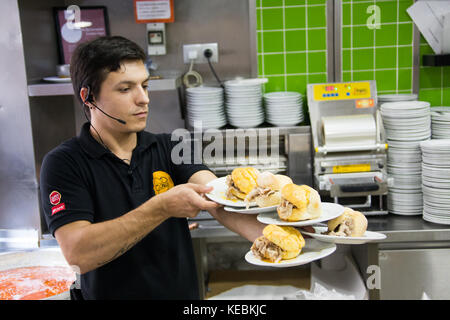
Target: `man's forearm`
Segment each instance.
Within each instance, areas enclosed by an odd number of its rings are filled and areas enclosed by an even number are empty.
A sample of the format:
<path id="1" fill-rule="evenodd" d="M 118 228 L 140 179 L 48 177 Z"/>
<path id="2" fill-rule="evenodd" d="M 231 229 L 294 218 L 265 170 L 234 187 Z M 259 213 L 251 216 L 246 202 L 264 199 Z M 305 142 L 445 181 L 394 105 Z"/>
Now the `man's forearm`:
<path id="1" fill-rule="evenodd" d="M 266 225 L 261 223 L 256 219 L 256 215 L 246 215 L 238 213 L 228 212 L 222 208 L 209 211 L 213 217 L 217 220 L 223 225 L 234 232 L 235 232 L 252 242 L 258 237 L 262 235 L 262 230 Z M 206 185 L 209 182 L 217 178 L 212 172 L 205 170 L 196 173 L 190 178 L 190 182 Z"/>
<path id="2" fill-rule="evenodd" d="M 214 211 L 210 211 L 211 215 L 223 225 L 232 231 L 240 235 L 248 240 L 252 242 L 257 238 L 262 235 L 262 231 L 266 225 L 261 223 L 256 219 L 256 215 L 246 215 L 238 213 L 230 212 L 225 211 L 222 207 Z"/>
<path id="3" fill-rule="evenodd" d="M 104 222 L 91 224 L 77 230 L 73 236 L 75 241 L 71 251 L 71 255 L 72 259 L 69 263 L 77 265 L 80 269 L 80 273 L 84 273 L 93 270 L 111 261 L 122 255 L 140 241 L 144 237 L 164 221 L 167 218 L 159 212 L 158 205 L 158 198 L 154 197 L 139 207 L 118 218 Z"/>

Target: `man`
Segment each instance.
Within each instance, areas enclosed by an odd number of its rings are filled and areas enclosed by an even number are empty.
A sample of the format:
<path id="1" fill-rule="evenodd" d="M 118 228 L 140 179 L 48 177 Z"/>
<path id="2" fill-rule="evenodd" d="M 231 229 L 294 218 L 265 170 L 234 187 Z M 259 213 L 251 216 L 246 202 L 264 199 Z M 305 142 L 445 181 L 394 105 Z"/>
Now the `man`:
<path id="1" fill-rule="evenodd" d="M 79 268 L 81 275 L 81 290 L 71 289 L 71 299 L 199 299 L 192 244 L 186 218 L 194 217 L 202 210 L 208 210 L 219 222 L 251 241 L 261 235 L 263 226 L 253 216 L 227 213 L 220 205 L 205 199 L 204 195 L 213 189 L 204 185 L 217 177 L 206 166 L 190 164 L 175 165 L 171 159 L 171 151 L 177 142 L 170 141 L 170 135 L 145 133 L 149 99 L 148 92 L 149 75 L 145 66 L 146 55 L 138 45 L 122 37 L 103 37 L 80 45 L 73 54 L 71 64 L 71 76 L 74 89 L 91 121 L 84 124 L 79 136 L 63 143 L 46 155 L 41 170 L 41 197 L 49 230 L 55 236 L 68 263 Z"/>

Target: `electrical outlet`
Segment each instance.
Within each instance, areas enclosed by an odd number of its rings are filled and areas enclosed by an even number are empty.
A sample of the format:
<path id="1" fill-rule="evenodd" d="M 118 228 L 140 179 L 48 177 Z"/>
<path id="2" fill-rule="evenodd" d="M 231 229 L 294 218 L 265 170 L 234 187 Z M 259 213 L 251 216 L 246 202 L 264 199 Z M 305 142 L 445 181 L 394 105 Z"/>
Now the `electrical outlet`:
<path id="1" fill-rule="evenodd" d="M 204 55 L 204 51 L 209 48 L 213 53 L 210 59 L 211 62 L 218 62 L 218 43 L 209 43 L 207 44 L 193 44 L 183 45 L 183 53 L 184 63 L 189 64 L 191 61 L 190 57 L 196 57 L 194 64 L 208 63 L 207 59 Z"/>

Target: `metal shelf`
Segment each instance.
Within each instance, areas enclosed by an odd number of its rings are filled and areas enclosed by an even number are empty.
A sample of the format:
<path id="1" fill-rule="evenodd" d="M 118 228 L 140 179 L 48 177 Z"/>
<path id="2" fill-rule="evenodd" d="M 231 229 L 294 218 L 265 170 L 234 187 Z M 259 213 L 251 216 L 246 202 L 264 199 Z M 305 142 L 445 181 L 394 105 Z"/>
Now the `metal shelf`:
<path id="1" fill-rule="evenodd" d="M 423 55 L 422 60 L 424 66 L 449 66 L 450 64 L 450 54 L 441 54 L 439 55 Z"/>
<path id="2" fill-rule="evenodd" d="M 28 85 L 28 94 L 30 97 L 47 96 L 74 95 L 72 83 L 35 83 Z M 149 85 L 149 92 L 158 91 L 177 90 L 181 85 L 181 78 L 172 78 L 170 79 L 166 79 L 150 80 Z"/>

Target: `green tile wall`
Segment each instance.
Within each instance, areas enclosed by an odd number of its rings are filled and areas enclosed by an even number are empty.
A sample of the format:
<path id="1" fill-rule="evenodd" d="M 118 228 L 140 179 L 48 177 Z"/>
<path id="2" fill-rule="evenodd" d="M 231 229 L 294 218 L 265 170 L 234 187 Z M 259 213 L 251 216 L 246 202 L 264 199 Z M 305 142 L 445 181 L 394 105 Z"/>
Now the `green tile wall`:
<path id="1" fill-rule="evenodd" d="M 406 11 L 409 6 L 413 4 L 413 0 L 372 0 L 368 1 L 360 0 L 342 0 L 341 41 L 341 67 L 342 81 L 377 80 L 377 89 L 379 94 L 400 93 L 411 93 L 413 86 L 413 23 Z M 380 9 L 380 28 L 370 29 L 367 25 L 367 20 L 373 13 L 367 11 L 368 7 L 376 4 Z"/>
<path id="2" fill-rule="evenodd" d="M 405 10 L 413 4 L 414 0 L 341 0 L 342 19 L 341 24 L 341 81 L 376 80 L 379 94 L 398 93 L 412 93 L 413 84 L 413 23 Z M 265 92 L 278 91 L 295 91 L 305 94 L 307 83 L 327 82 L 326 4 L 326 0 L 256 0 L 257 29 L 258 75 L 270 79 L 265 86 Z M 420 74 L 419 99 L 431 102 L 432 106 L 450 105 L 450 67 L 426 67 L 420 66 Z M 367 7 L 375 4 L 381 8 L 381 28 L 372 30 L 367 28 L 367 19 L 371 13 L 367 13 Z M 420 54 L 434 53 L 422 37 L 420 45 Z"/>
<path id="3" fill-rule="evenodd" d="M 326 0 L 256 0 L 258 56 L 258 73 L 260 77 L 265 77 L 269 79 L 265 87 L 265 92 L 280 91 L 294 91 L 306 94 L 306 83 L 327 82 L 327 56 L 326 29 L 327 25 L 326 8 Z"/>

